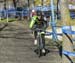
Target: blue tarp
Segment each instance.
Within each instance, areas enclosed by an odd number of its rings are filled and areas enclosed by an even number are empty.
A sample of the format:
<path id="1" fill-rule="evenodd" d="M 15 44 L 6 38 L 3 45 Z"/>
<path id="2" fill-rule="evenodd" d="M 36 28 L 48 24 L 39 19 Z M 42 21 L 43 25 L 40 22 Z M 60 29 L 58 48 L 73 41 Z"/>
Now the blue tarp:
<path id="1" fill-rule="evenodd" d="M 50 11 L 51 9 L 51 7 L 49 6 L 37 6 L 33 8 L 31 8 L 37 11 Z M 56 7 L 53 8 L 56 9 Z"/>
<path id="2" fill-rule="evenodd" d="M 10 15 L 15 14 L 13 15 L 17 15 L 19 14 L 15 12 L 19 12 L 14 8 L 9 8 L 11 9 L 1 10 L 0 9 L 0 13 L 4 15 L 2 16 L 6 16 L 7 14 Z M 21 13 L 22 16 L 28 16 L 29 15 L 28 10 L 29 9 L 24 9 L 18 13 Z"/>
<path id="3" fill-rule="evenodd" d="M 72 26 L 63 26 L 62 29 L 63 33 L 74 35 L 75 35 L 75 31 L 72 30 Z"/>
<path id="4" fill-rule="evenodd" d="M 70 17 L 71 15 L 72 19 L 75 19 L 75 12 L 70 12 Z"/>
<path id="5" fill-rule="evenodd" d="M 74 56 L 75 58 L 75 52 L 71 52 L 63 50 L 62 53 L 69 56 Z"/>
<path id="6" fill-rule="evenodd" d="M 15 12 L 17 12 L 15 8 L 12 7 L 12 8 L 6 10 L 2 9 L 0 9 L 0 14 L 4 16 L 8 15 L 6 14 L 10 14 L 13 15 L 11 14 L 17 15 L 17 13 Z M 49 6 L 37 6 L 33 8 L 30 10 L 35 9 L 37 11 L 50 11 L 51 9 L 51 7 Z M 28 8 L 25 8 L 22 10 L 23 14 L 21 15 L 25 16 L 29 16 L 29 13 Z M 70 12 L 70 14 L 71 18 L 75 19 L 75 12 Z M 44 14 L 50 16 L 52 14 L 50 13 L 46 13 Z M 56 10 L 56 7 L 55 8 Z"/>

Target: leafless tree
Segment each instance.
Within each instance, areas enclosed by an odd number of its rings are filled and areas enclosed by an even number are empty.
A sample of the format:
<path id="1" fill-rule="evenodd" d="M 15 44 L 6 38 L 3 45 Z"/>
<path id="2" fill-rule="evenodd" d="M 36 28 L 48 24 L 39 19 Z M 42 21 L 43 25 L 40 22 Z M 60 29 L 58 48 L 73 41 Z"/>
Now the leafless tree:
<path id="1" fill-rule="evenodd" d="M 14 7 L 16 8 L 16 0 L 13 0 Z"/>
<path id="2" fill-rule="evenodd" d="M 4 8 L 6 11 L 6 1 L 8 0 L 4 0 Z"/>
<path id="3" fill-rule="evenodd" d="M 30 7 L 30 4 L 29 0 L 28 1 L 28 7 Z"/>

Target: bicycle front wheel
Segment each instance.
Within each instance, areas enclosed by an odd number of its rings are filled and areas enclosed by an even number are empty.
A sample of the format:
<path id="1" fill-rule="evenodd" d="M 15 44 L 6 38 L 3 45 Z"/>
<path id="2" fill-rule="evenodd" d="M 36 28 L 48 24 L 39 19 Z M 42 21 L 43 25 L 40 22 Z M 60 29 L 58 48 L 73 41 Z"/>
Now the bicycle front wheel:
<path id="1" fill-rule="evenodd" d="M 38 46 L 38 55 L 41 56 L 42 56 L 43 53 L 45 53 L 45 40 L 44 35 L 40 34 L 41 35 L 37 36 Z"/>

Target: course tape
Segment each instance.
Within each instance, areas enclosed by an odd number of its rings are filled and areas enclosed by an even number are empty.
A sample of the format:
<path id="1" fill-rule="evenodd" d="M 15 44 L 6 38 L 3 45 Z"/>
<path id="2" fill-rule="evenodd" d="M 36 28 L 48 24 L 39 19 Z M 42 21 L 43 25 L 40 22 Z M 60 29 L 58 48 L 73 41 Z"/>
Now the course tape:
<path id="1" fill-rule="evenodd" d="M 55 33 L 53 32 L 47 32 L 46 30 L 46 35 L 51 35 Z M 62 36 L 62 33 L 56 33 L 56 35 L 58 35 Z"/>
<path id="2" fill-rule="evenodd" d="M 63 54 L 70 56 L 75 56 L 75 52 L 71 52 L 63 50 L 62 53 Z"/>
<path id="3" fill-rule="evenodd" d="M 72 26 L 63 26 L 62 29 L 63 33 L 71 34 L 75 34 L 75 31 L 72 31 L 71 27 L 72 29 Z"/>

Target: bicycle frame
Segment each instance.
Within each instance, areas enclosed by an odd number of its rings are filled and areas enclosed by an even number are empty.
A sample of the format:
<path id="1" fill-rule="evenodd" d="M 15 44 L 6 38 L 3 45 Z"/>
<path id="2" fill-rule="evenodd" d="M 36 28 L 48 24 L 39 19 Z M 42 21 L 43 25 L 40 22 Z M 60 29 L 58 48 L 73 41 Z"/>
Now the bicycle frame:
<path id="1" fill-rule="evenodd" d="M 45 42 L 45 37 L 44 39 L 45 35 L 45 31 L 41 29 L 37 29 L 36 32 L 37 30 L 37 38 L 36 38 L 38 42 L 37 47 L 37 49 L 35 51 L 38 55 L 40 57 L 44 55 L 45 57 L 46 53 Z"/>
<path id="2" fill-rule="evenodd" d="M 40 31 L 38 32 L 37 33 L 38 36 L 36 37 L 39 38 L 39 48 L 41 49 L 45 48 L 45 40 L 44 35 L 45 37 L 45 32 Z"/>

